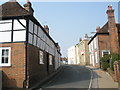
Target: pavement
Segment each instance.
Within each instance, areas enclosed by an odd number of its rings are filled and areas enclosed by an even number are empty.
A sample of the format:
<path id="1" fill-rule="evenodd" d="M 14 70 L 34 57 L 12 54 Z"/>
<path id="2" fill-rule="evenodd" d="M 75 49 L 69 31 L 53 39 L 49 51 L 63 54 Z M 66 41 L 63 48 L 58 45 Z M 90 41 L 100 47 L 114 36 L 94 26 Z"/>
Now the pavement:
<path id="1" fill-rule="evenodd" d="M 115 89 L 116 88 L 117 90 L 118 86 L 118 84 L 116 81 L 115 83 L 113 79 L 109 74 L 109 73 L 98 68 L 97 68 L 90 66 L 85 66 L 89 68 L 93 71 L 93 77 L 97 77 L 98 78 L 93 78 L 93 83 L 92 88 L 112 88 L 110 89 L 114 88 Z"/>

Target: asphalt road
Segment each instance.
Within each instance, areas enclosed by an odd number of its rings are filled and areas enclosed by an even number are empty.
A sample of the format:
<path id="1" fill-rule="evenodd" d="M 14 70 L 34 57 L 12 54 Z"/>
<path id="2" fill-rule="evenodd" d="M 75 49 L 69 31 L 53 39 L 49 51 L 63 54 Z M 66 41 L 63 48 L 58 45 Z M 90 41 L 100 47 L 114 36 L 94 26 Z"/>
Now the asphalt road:
<path id="1" fill-rule="evenodd" d="M 90 70 L 84 66 L 72 65 L 67 65 L 62 67 L 64 68 L 53 78 L 48 82 L 41 87 L 43 88 L 88 88 L 88 90 L 90 85 L 91 79 L 91 75 L 92 75 Z M 48 90 L 52 90 L 54 89 L 50 89 Z M 75 90 L 74 89 L 71 89 L 71 90 Z M 77 90 L 79 89 L 75 89 L 76 90 Z M 64 89 L 66 90 L 68 89 Z"/>

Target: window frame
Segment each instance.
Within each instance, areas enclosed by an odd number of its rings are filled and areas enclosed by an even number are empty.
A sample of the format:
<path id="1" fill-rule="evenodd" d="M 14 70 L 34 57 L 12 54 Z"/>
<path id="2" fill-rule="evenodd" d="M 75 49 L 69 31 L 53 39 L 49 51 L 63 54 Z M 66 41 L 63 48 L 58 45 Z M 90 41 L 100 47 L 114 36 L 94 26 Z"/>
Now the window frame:
<path id="1" fill-rule="evenodd" d="M 49 54 L 49 65 L 53 65 L 53 56 Z"/>
<path id="2" fill-rule="evenodd" d="M 44 52 L 42 50 L 39 50 L 39 64 L 44 64 Z M 41 53 L 43 54 L 41 55 Z M 42 57 L 41 56 L 42 56 Z"/>
<path id="3" fill-rule="evenodd" d="M 3 66 L 1 67 L 6 66 L 11 66 L 11 47 L 0 47 L 0 67 Z M 8 51 L 8 63 L 2 63 L 2 50 L 5 50 L 3 49 L 8 49 L 9 53 Z"/>
<path id="4" fill-rule="evenodd" d="M 108 54 L 110 54 L 110 50 L 102 50 L 102 58 L 104 56 L 104 52 L 108 52 Z"/>

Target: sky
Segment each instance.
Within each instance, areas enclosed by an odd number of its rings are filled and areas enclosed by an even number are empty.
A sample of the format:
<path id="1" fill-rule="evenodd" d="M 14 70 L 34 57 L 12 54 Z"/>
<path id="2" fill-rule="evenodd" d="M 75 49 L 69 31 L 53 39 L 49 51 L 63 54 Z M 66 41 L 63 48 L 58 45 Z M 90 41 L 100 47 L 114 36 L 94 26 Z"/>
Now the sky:
<path id="1" fill-rule="evenodd" d="M 115 10 L 115 18 L 117 23 L 118 21 L 118 2 L 86 2 L 70 2 L 69 0 L 66 2 L 31 2 L 34 10 L 34 15 L 36 18 L 41 24 L 42 25 L 47 25 L 49 26 L 50 34 L 53 39 L 56 42 L 58 42 L 61 48 L 61 52 L 63 57 L 67 57 L 67 49 L 72 46 L 77 44 L 78 42 L 79 44 L 79 38 L 84 38 L 84 35 L 87 34 L 90 36 L 92 36 L 91 32 L 95 32 L 96 28 L 96 26 L 98 26 L 102 27 L 107 21 L 107 16 L 106 12 L 108 5 L 112 5 L 114 10 Z M 22 6 L 26 2 L 19 2 Z M 2 3 L 5 2 L 4 0 Z M 18 1 L 20 0 L 16 0 Z"/>

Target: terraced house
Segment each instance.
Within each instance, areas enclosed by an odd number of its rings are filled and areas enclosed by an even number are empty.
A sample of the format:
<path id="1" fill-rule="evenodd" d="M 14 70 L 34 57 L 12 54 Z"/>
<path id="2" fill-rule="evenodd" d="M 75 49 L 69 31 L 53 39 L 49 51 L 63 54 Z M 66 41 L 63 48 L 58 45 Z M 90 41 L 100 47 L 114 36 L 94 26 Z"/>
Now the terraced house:
<path id="1" fill-rule="evenodd" d="M 0 5 L 0 9 L 2 12 L 2 14 L 0 16 L 1 20 L 0 18 L 0 68 L 2 71 L 3 78 L 2 79 L 2 83 L 3 87 L 15 87 L 13 88 L 19 87 L 17 88 L 29 87 L 39 81 L 45 78 L 50 74 L 54 72 L 60 65 L 60 57 L 61 55 L 60 50 L 60 46 L 50 37 L 49 33 L 49 29 L 47 25 L 46 24 L 43 28 L 42 26 L 37 20 L 34 16 L 34 11 L 32 7 L 32 5 L 29 1 L 22 7 L 16 0 L 12 0 Z"/>

